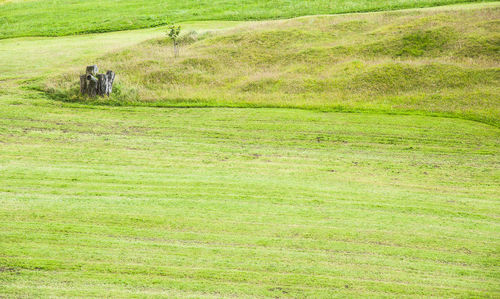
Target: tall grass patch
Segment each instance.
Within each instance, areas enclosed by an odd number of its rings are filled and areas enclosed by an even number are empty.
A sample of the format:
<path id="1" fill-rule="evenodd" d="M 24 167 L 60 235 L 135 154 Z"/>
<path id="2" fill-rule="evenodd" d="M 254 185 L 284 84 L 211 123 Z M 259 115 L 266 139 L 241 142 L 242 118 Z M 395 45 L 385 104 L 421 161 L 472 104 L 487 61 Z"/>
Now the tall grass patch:
<path id="1" fill-rule="evenodd" d="M 499 93 L 500 79 L 499 59 L 500 31 L 500 8 L 496 6 L 474 7 L 333 16 L 322 16 L 256 23 L 223 32 L 205 34 L 193 32 L 184 35 L 180 58 L 173 57 L 172 47 L 167 39 L 156 39 L 102 58 L 98 63 L 110 67 L 118 73 L 122 84 L 136 88 L 138 103 L 168 106 L 188 103 L 205 106 L 269 106 L 332 110 L 371 110 L 407 113 L 429 113 L 469 118 L 499 125 L 500 101 L 495 95 Z M 51 84 L 60 85 L 56 79 Z"/>

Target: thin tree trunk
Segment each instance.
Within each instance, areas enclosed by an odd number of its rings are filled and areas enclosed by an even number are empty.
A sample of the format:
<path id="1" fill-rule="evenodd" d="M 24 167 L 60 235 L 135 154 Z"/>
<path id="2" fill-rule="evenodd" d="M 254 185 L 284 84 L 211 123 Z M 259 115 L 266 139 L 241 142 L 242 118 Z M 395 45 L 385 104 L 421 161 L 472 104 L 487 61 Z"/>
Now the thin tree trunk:
<path id="1" fill-rule="evenodd" d="M 178 42 L 176 41 L 174 41 L 174 57 L 178 57 L 179 55 L 179 51 Z"/>

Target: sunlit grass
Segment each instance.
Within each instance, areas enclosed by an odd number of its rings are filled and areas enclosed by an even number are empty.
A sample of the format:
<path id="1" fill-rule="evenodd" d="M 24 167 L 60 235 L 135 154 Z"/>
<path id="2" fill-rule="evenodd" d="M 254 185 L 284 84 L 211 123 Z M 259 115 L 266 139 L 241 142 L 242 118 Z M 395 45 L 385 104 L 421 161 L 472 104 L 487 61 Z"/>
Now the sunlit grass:
<path id="1" fill-rule="evenodd" d="M 154 40 L 108 55 L 97 62 L 119 73 L 122 91 L 133 90 L 128 98 L 126 93 L 111 99 L 100 100 L 100 104 L 127 105 L 184 106 L 292 107 L 309 109 L 353 111 L 416 112 L 467 118 L 498 125 L 500 110 L 499 88 L 500 84 L 500 41 L 499 6 L 487 5 L 445 9 L 335 16 L 307 17 L 283 21 L 257 23 L 222 32 L 186 32 L 180 58 L 174 58 L 169 40 L 164 38 Z M 50 80 L 47 88 L 60 99 L 67 101 L 79 101 L 76 73 L 70 73 L 63 79 Z"/>
<path id="2" fill-rule="evenodd" d="M 0 39 L 0 297 L 12 298 L 406 298 L 499 298 L 500 188 L 500 128 L 464 119 L 419 115 L 415 113 L 464 117 L 498 125 L 498 51 L 498 4 L 483 4 L 463 7 L 334 17 L 309 17 L 292 20 L 253 23 L 213 22 L 183 24 L 186 33 L 180 59 L 173 59 L 170 45 L 161 29 L 50 38 Z M 96 100 L 79 98 L 73 91 L 80 72 L 94 62 L 102 69 L 112 68 L 119 73 L 114 97 Z M 283 106 L 309 109 L 265 108 Z"/>
<path id="3" fill-rule="evenodd" d="M 0 38 L 24 36 L 56 36 L 87 33 L 95 33 L 153 27 L 167 24 L 169 22 L 177 22 L 201 20 L 256 20 L 286 18 L 307 15 L 389 10 L 406 8 L 427 7 L 458 3 L 485 2 L 469 0 L 359 0 L 355 1 L 343 0 L 271 0 L 248 0 L 244 1 L 236 0 L 150 0 L 146 2 L 138 0 L 124 0 L 118 1 L 104 0 L 71 1 L 59 0 L 40 0 L 36 1 L 9 1 L 4 3 L 0 2 Z"/>
<path id="4" fill-rule="evenodd" d="M 314 298 L 351 297 L 495 297 L 498 293 L 498 268 L 499 129 L 491 126 L 464 120 L 417 116 L 328 113 L 288 109 L 163 109 L 143 107 L 102 107 L 61 104 L 32 93 L 29 101 L 0 95 L 0 292 L 7 297 L 146 297 L 150 296 L 207 297 L 307 297 Z"/>

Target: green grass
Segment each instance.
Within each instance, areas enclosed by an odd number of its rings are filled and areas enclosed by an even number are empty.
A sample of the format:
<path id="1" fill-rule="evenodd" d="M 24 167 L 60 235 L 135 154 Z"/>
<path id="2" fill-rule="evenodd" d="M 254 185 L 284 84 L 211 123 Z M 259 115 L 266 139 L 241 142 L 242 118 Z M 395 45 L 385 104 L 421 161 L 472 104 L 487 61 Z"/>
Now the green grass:
<path id="1" fill-rule="evenodd" d="M 288 107 L 336 111 L 381 111 L 393 113 L 420 113 L 472 119 L 496 125 L 500 125 L 500 71 L 499 67 L 500 55 L 500 6 L 495 4 L 380 13 L 333 16 L 305 17 L 290 20 L 256 23 L 217 33 L 188 31 L 179 58 L 174 58 L 169 40 L 164 37 L 143 43 L 108 55 L 99 60 L 98 64 L 119 74 L 122 93 L 109 100 L 102 100 L 98 104 L 172 106 Z M 78 96 L 79 69 L 49 81 L 47 89 L 57 98 L 67 101 L 89 101 Z"/>
<path id="2" fill-rule="evenodd" d="M 94 297 L 153 297 L 157 296 L 198 297 L 403 297 L 498 297 L 499 263 L 499 128 L 469 121 L 421 116 L 328 113 L 283 109 L 229 109 L 225 108 L 171 109 L 69 106 L 52 102 L 32 93 L 28 103 L 12 101 L 9 96 L 0 98 L 0 266 L 0 292 L 7 297 L 87 296 Z"/>
<path id="3" fill-rule="evenodd" d="M 107 53 L 125 48 L 147 40 L 164 36 L 164 27 L 138 30 L 74 36 L 66 36 L 55 38 L 31 37 L 6 39 L 0 40 L 0 80 L 4 81 L 31 78 L 44 78 L 48 75 L 62 73 L 77 66 L 84 65 Z M 240 25 L 243 22 L 223 21 L 209 21 L 205 22 L 194 22 L 183 25 L 186 30 L 196 30 L 200 32 L 208 28 L 212 31 L 220 30 Z"/>
<path id="4" fill-rule="evenodd" d="M 305 15 L 343 13 L 388 10 L 442 5 L 484 1 L 456 0 L 360 0 L 355 1 L 341 0 L 310 0 L 306 1 L 298 0 L 247 0 L 243 1 L 235 0 L 149 0 L 146 5 L 144 1 L 136 0 L 115 1 L 107 0 L 88 0 L 84 1 L 72 0 L 41 0 L 37 1 L 8 1 L 4 3 L 0 2 L 0 38 L 27 36 L 57 36 L 75 34 L 103 32 L 152 27 L 163 25 L 169 22 L 176 22 L 202 20 L 258 20 L 295 17 Z"/>
<path id="5" fill-rule="evenodd" d="M 0 298 L 90 297 L 95 298 L 233 297 L 254 298 L 392 298 L 396 297 L 495 298 L 500 297 L 500 170 L 500 127 L 468 120 L 403 113 L 444 114 L 442 105 L 434 97 L 444 95 L 458 108 L 448 115 L 462 117 L 465 104 L 482 122 L 497 123 L 498 99 L 485 97 L 493 111 L 486 115 L 468 90 L 487 95 L 498 90 L 496 52 L 497 4 L 481 4 L 452 9 L 444 8 L 362 16 L 320 17 L 267 23 L 199 22 L 184 25 L 186 31 L 197 30 L 185 38 L 181 59 L 173 60 L 161 28 L 54 38 L 0 39 L 0 227 Z M 373 105 L 340 103 L 340 107 L 365 113 L 320 112 L 337 108 L 332 105 L 316 106 L 297 101 L 293 83 L 302 71 L 312 90 L 331 88 L 318 79 L 348 77 L 350 92 Z M 105 101 L 91 101 L 66 97 L 83 66 L 94 62 L 117 69 L 121 95 Z M 173 99 L 173 83 L 153 81 L 148 85 L 144 78 L 154 72 L 167 76 L 170 69 L 187 72 L 182 89 L 193 93 L 195 77 L 208 94 L 220 90 L 220 102 L 202 96 L 197 104 L 192 97 Z M 375 99 L 378 92 L 382 97 L 394 92 L 401 102 L 401 108 Z M 231 44 L 250 47 L 247 53 L 234 48 L 234 64 L 223 61 Z M 137 105 L 219 105 L 209 108 L 142 107 Z M 241 81 L 220 87 L 221 70 Z M 259 68 L 273 61 L 277 69 L 267 68 L 268 76 L 260 77 Z M 327 58 L 337 59 L 345 53 L 346 61 L 319 63 Z M 256 78 L 239 76 L 243 65 Z M 342 42 L 326 44 L 333 39 L 324 32 L 335 33 Z M 37 89 L 45 84 L 54 89 L 52 95 Z M 134 102 L 127 102 L 135 91 L 142 97 Z M 228 95 L 233 91 L 242 97 L 232 102 Z M 463 103 L 451 97 L 451 90 L 462 96 Z M 286 64 L 286 56 L 298 61 L 296 66 Z M 312 109 L 265 108 L 273 105 Z M 213 85 L 203 82 L 204 76 L 215 79 Z M 427 97 L 429 88 L 438 88 L 432 97 Z M 294 39 L 298 31 L 304 39 L 302 43 Z M 283 87 L 272 81 L 282 78 Z M 257 108 L 226 108 L 231 105 Z M 275 92 L 286 99 L 273 98 Z M 369 28 L 366 37 L 359 33 Z"/>

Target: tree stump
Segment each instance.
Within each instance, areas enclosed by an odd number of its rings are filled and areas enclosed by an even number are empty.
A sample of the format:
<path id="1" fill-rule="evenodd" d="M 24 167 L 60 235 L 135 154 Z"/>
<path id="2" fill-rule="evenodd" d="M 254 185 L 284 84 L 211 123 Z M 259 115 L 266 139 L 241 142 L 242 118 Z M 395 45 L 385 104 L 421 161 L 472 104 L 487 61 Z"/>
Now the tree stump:
<path id="1" fill-rule="evenodd" d="M 98 68 L 96 64 L 91 66 L 87 66 L 85 75 L 80 75 L 80 93 L 83 95 L 87 95 L 91 97 L 102 96 L 109 96 L 112 92 L 112 88 L 115 77 L 115 73 L 111 71 L 107 71 L 106 74 L 98 74 Z"/>

